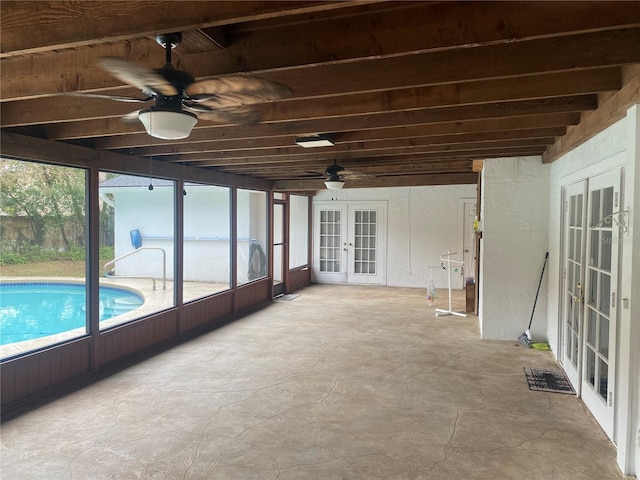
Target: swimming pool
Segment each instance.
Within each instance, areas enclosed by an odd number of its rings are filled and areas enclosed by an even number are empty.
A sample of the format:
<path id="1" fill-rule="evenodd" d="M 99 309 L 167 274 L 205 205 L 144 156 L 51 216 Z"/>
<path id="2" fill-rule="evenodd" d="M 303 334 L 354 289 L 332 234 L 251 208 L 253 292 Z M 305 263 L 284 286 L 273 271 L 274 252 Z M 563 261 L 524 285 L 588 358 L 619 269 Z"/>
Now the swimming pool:
<path id="1" fill-rule="evenodd" d="M 13 282 L 11 283 L 0 283 L 0 345 L 35 339 L 79 328 L 84 328 L 86 321 L 86 296 L 85 285 L 81 283 L 47 282 Z M 144 296 L 130 290 L 113 287 L 101 286 L 99 296 L 100 321 L 109 319 L 139 307 L 144 303 Z"/>

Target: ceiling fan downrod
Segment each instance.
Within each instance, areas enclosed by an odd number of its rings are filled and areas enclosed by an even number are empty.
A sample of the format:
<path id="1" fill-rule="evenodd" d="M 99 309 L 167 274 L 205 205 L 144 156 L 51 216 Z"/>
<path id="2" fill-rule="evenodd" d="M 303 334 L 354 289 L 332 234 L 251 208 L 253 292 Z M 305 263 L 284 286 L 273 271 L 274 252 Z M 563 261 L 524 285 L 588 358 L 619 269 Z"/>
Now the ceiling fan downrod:
<path id="1" fill-rule="evenodd" d="M 171 63 L 171 50 L 177 47 L 181 42 L 182 36 L 182 32 L 175 32 L 169 33 L 159 34 L 155 36 L 156 42 L 165 49 L 165 57 L 166 63 Z"/>

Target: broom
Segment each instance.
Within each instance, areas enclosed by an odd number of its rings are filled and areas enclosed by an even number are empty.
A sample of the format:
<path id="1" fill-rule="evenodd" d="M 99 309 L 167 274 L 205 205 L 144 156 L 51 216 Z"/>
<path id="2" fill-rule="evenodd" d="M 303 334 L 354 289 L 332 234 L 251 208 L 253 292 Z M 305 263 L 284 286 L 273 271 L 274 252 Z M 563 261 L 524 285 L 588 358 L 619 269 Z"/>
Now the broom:
<path id="1" fill-rule="evenodd" d="M 530 348 L 532 343 L 532 339 L 530 330 L 532 323 L 534 315 L 536 305 L 541 285 L 543 278 L 546 265 L 549 253 L 546 252 L 541 274 L 535 297 L 531 314 L 531 317 L 527 329 L 519 336 L 517 340 L 521 345 Z"/>

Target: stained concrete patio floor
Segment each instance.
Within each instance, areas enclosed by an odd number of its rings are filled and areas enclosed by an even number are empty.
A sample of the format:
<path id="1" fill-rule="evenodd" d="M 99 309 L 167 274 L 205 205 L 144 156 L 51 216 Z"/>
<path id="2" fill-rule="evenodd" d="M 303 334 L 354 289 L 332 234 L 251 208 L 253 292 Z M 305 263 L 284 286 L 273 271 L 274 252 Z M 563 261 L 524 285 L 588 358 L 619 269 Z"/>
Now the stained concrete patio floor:
<path id="1" fill-rule="evenodd" d="M 101 374 L 97 381 L 4 418 L 1 433 L 1 479 L 370 479 L 554 479 L 608 480 L 624 478 L 615 467 L 615 450 L 580 400 L 571 395 L 529 391 L 522 367 L 558 368 L 551 353 L 516 346 L 516 342 L 479 340 L 477 317 L 434 316 L 434 307 L 428 307 L 422 290 L 400 288 L 315 285 L 296 292 L 302 295 L 291 301 L 277 301 L 266 308 L 215 331 L 147 357 L 125 369 Z M 440 291 L 437 306 L 446 309 L 446 300 Z M 460 291 L 453 309 L 462 307 Z"/>

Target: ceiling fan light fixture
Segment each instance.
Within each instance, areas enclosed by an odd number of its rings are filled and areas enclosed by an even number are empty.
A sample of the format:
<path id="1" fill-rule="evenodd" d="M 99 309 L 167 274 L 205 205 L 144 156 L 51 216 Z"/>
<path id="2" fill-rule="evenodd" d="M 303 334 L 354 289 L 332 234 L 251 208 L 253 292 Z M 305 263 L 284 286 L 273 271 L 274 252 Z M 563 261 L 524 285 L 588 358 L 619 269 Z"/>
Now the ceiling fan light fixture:
<path id="1" fill-rule="evenodd" d="M 338 190 L 342 189 L 345 183 L 343 180 L 328 180 L 324 182 L 327 189 L 332 190 Z"/>
<path id="2" fill-rule="evenodd" d="M 160 110 L 153 108 L 140 110 L 138 117 L 144 126 L 149 135 L 156 138 L 172 140 L 187 138 L 190 134 L 197 121 L 197 116 L 189 112 L 181 111 L 176 111 Z"/>
<path id="3" fill-rule="evenodd" d="M 312 148 L 328 146 L 334 146 L 335 142 L 327 136 L 321 135 L 315 135 L 317 136 L 301 137 L 296 139 L 296 144 L 304 148 Z"/>

